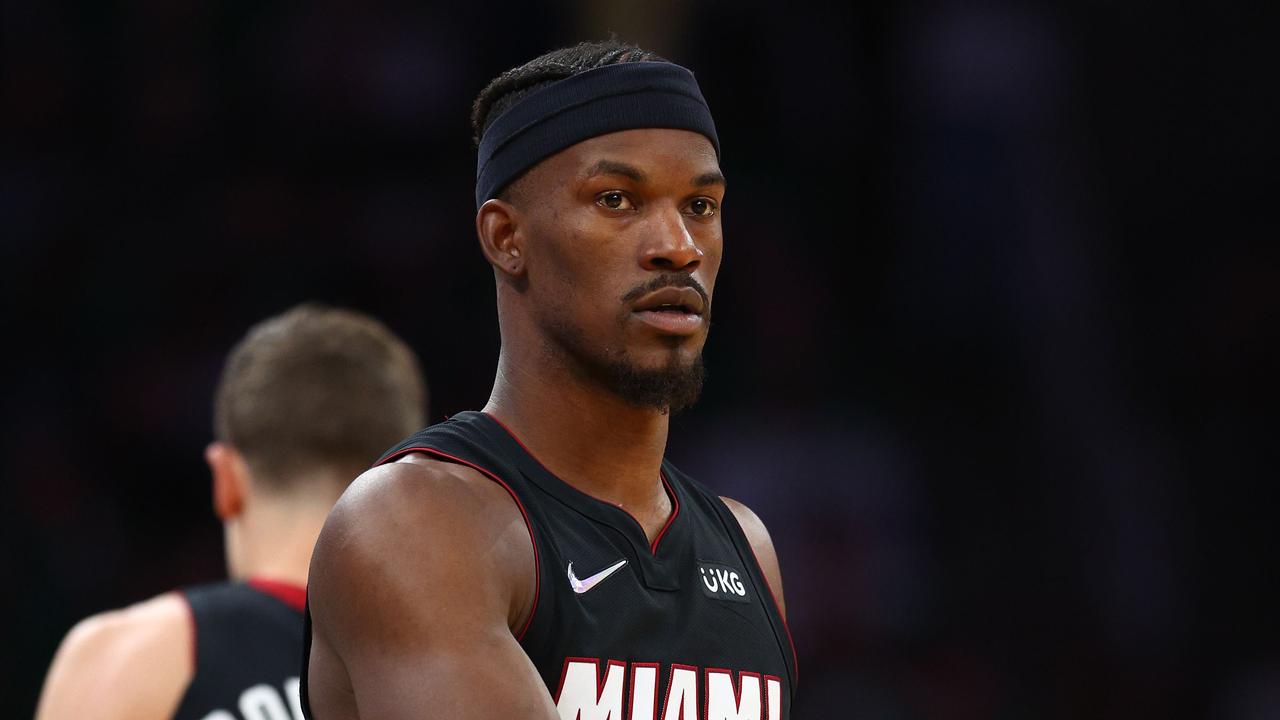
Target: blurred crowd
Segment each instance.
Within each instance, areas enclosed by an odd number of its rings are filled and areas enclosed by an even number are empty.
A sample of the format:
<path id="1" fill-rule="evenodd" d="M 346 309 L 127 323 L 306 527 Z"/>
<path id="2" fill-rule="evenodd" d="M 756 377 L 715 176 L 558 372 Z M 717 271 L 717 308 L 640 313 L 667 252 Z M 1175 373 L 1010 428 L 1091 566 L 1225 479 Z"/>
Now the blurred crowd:
<path id="1" fill-rule="evenodd" d="M 1268 187 L 1274 185 L 1276 90 L 1264 71 L 1269 42 L 1247 11 L 1220 6 L 1201 14 L 1154 5 L 990 2 L 856 5 L 705 1 L 499 3 L 171 2 L 0 3 L 0 288 L 6 344 L 0 427 L 0 612 L 0 715 L 29 716 L 55 644 L 78 617 L 222 574 L 221 542 L 201 453 L 210 438 L 211 392 L 225 353 L 250 324 L 305 299 L 349 306 L 380 316 L 422 355 L 431 387 L 433 419 L 484 405 L 498 352 L 492 280 L 474 242 L 469 102 L 491 77 L 548 49 L 614 32 L 694 69 L 719 124 L 726 177 L 725 246 L 703 402 L 674 421 L 670 456 L 692 475 L 753 507 L 770 527 L 780 557 L 801 669 L 796 718 L 1259 718 L 1280 716 L 1280 582 L 1274 502 L 1280 267 Z"/>

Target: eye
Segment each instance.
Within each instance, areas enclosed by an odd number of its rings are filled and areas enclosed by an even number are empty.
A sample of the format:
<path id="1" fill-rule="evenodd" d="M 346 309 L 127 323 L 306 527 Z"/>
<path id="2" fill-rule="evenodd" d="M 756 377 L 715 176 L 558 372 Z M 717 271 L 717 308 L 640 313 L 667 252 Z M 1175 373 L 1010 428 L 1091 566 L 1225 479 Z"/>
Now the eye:
<path id="1" fill-rule="evenodd" d="M 623 211 L 633 209 L 632 203 L 626 195 L 619 191 L 608 191 L 597 196 L 596 200 L 596 204 L 611 210 L 616 210 Z"/>
<path id="2" fill-rule="evenodd" d="M 689 210 L 691 214 L 697 217 L 709 218 L 715 215 L 718 208 L 715 202 L 709 198 L 701 197 L 691 201 L 689 205 Z"/>

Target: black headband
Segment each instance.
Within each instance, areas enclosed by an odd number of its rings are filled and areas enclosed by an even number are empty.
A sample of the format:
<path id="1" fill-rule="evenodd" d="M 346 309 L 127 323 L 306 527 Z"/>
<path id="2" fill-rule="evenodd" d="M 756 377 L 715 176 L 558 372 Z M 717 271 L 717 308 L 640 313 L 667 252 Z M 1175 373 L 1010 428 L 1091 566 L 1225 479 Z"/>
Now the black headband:
<path id="1" fill-rule="evenodd" d="M 560 80 L 524 98 L 503 113 L 484 132 L 478 150 L 476 193 L 477 208 L 495 195 L 518 176 L 542 160 L 576 143 L 612 132 L 643 128 L 667 128 L 689 130 L 707 136 L 719 157 L 720 149 L 713 119 L 691 71 L 673 63 L 646 61 L 603 66 Z"/>

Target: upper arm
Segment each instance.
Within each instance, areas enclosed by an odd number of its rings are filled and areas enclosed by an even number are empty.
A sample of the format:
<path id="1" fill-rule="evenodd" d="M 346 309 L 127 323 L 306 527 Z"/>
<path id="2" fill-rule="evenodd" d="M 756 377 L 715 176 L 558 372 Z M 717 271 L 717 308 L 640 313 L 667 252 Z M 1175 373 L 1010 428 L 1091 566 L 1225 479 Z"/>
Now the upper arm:
<path id="1" fill-rule="evenodd" d="M 317 542 L 309 577 L 309 600 L 314 630 L 308 685 L 311 706 L 321 720 L 350 717 L 555 718 L 549 692 L 511 631 L 533 610 L 534 550 L 522 514 L 501 486 L 462 466 L 428 462 L 381 466 L 361 475 L 334 508 Z"/>
<path id="2" fill-rule="evenodd" d="M 786 614 L 781 574 L 776 552 L 766 526 L 752 510 L 738 501 L 723 496 L 722 499 L 732 512 L 742 528 L 749 542 L 767 582 L 776 600 L 780 614 L 785 618 Z"/>
<path id="3" fill-rule="evenodd" d="M 169 719 L 178 707 L 194 672 L 189 607 L 177 593 L 169 593 L 122 610 L 97 615 L 80 622 L 68 634 L 58 649 L 45 681 L 36 714 L 36 720 L 140 718 Z"/>

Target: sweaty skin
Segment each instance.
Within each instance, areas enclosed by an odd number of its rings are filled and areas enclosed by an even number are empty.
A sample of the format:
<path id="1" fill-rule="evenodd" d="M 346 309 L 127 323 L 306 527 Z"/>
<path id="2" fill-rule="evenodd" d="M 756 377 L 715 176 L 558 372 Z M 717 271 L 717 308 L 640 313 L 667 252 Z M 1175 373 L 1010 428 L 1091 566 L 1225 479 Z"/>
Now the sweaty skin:
<path id="1" fill-rule="evenodd" d="M 689 365 L 700 357 L 709 323 L 673 328 L 649 323 L 624 296 L 640 285 L 664 274 L 688 276 L 712 296 L 723 245 L 719 208 L 725 189 L 713 148 L 704 136 L 681 130 L 645 129 L 606 134 L 567 148 L 534 167 L 501 199 L 488 200 L 476 215 L 480 244 L 495 273 L 502 346 L 494 389 L 485 410 L 511 429 L 551 472 L 582 491 L 630 511 L 652 540 L 673 512 L 658 473 L 669 431 L 669 414 L 662 408 L 637 406 L 621 398 L 599 379 L 599 363 L 618 360 L 642 371 Z M 319 720 L 420 718 L 557 720 L 551 695 L 515 637 L 533 612 L 536 579 L 534 550 L 519 508 L 501 485 L 469 467 L 412 455 L 369 471 L 354 482 L 327 520 L 312 558 L 309 593 L 313 630 L 309 677 L 311 707 Z M 759 518 L 739 502 L 726 500 L 747 535 L 781 608 L 783 588 L 772 543 Z"/>

